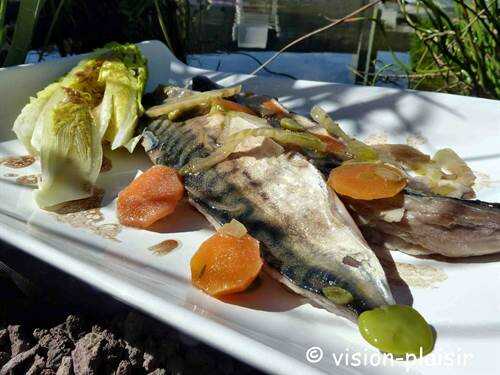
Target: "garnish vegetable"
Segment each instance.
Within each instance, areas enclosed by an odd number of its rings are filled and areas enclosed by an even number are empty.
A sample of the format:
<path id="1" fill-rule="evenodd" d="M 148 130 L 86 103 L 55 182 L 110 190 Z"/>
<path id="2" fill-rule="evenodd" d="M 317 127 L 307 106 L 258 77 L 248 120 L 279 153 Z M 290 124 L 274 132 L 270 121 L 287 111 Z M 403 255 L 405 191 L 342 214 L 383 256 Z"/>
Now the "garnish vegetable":
<path id="1" fill-rule="evenodd" d="M 117 212 L 120 223 L 127 226 L 131 226 L 141 228 L 147 228 L 157 221 L 167 216 L 173 212 L 178 202 L 182 199 L 184 192 L 184 188 L 182 182 L 175 169 L 163 166 L 153 166 L 134 180 L 123 190 L 119 193 L 117 204 Z"/>
<path id="2" fill-rule="evenodd" d="M 328 184 L 338 193 L 355 199 L 368 200 L 386 198 L 392 197 L 399 193 L 406 185 L 407 181 L 403 172 L 397 168 L 387 164 L 376 162 L 374 163 L 348 163 L 340 166 L 332 170 L 328 179 Z"/>
<path id="3" fill-rule="evenodd" d="M 139 138 L 133 138 L 137 120 L 143 111 L 141 100 L 147 78 L 146 61 L 136 46 L 112 43 L 97 52 L 90 58 L 83 60 L 65 76 L 38 93 L 24 108 L 14 124 L 13 129 L 19 139 L 32 155 L 39 155 L 42 166 L 42 175 L 35 197 L 37 204 L 44 209 L 63 202 L 89 197 L 92 193 L 92 188 L 98 176 L 102 160 L 102 142 L 105 140 L 111 143 L 111 148 L 125 147 L 132 152 Z"/>
<path id="4" fill-rule="evenodd" d="M 230 121 L 246 121 L 251 125 L 256 127 L 244 129 L 230 135 L 224 140 L 224 144 L 215 150 L 212 154 L 207 157 L 194 159 L 180 169 L 180 173 L 184 175 L 198 172 L 209 168 L 227 159 L 236 149 L 239 144 L 249 137 L 266 137 L 272 139 L 278 143 L 285 145 L 294 145 L 306 149 L 327 152 L 327 146 L 324 142 L 314 135 L 309 133 L 300 133 L 282 129 L 265 127 L 261 127 L 263 120 L 259 118 L 245 113 L 233 112 L 229 112 L 225 117 Z"/>
<path id="5" fill-rule="evenodd" d="M 211 101 L 212 107 L 214 109 L 216 109 L 224 111 L 241 112 L 246 113 L 250 115 L 256 115 L 255 112 L 250 109 L 250 108 L 232 101 L 220 98 L 216 98 Z"/>
<path id="6" fill-rule="evenodd" d="M 150 108 L 146 111 L 146 115 L 150 117 L 157 117 L 175 111 L 185 111 L 204 104 L 211 102 L 213 99 L 233 96 L 237 94 L 241 91 L 241 85 L 233 87 L 210 91 L 202 93 L 195 93 L 192 95 L 171 99 L 162 104 Z"/>
<path id="7" fill-rule="evenodd" d="M 373 161 L 379 159 L 377 152 L 371 147 L 365 144 L 360 141 L 350 137 L 342 130 L 338 124 L 333 121 L 323 109 L 318 106 L 314 106 L 311 111 L 311 116 L 314 120 L 325 128 L 329 134 L 344 141 L 346 144 L 349 152 L 356 161 Z"/>
<path id="8" fill-rule="evenodd" d="M 253 282 L 260 272 L 263 263 L 260 256 L 259 242 L 248 234 L 242 234 L 240 228 L 241 225 L 234 221 L 225 225 L 230 225 L 230 228 L 222 229 L 204 242 L 192 258 L 190 263 L 191 269 L 191 277 L 193 285 L 210 295 L 217 297 L 243 291 Z M 228 234 L 229 233 L 238 235 L 237 236 Z"/>
<path id="9" fill-rule="evenodd" d="M 403 305 L 390 305 L 363 312 L 358 319 L 359 330 L 361 334 L 367 342 L 384 352 L 393 354 L 399 356 L 404 356 L 409 354 L 417 356 L 426 355 L 432 351 L 434 344 L 434 336 L 431 328 L 425 320 L 416 310 L 409 306 Z"/>

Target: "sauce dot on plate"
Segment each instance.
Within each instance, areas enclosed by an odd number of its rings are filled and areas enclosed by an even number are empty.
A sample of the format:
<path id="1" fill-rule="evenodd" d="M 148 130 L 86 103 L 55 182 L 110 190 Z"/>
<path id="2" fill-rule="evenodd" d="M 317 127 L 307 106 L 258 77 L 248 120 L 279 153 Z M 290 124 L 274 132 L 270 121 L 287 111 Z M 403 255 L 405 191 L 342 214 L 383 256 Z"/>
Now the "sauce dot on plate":
<path id="1" fill-rule="evenodd" d="M 29 155 L 24 155 L 26 156 L 13 156 L 2 158 L 0 160 L 0 164 L 10 168 L 18 169 L 27 167 L 34 163 L 35 162 L 35 158 L 33 156 Z"/>
<path id="2" fill-rule="evenodd" d="M 172 239 L 168 239 L 159 243 L 148 248 L 151 251 L 157 255 L 165 255 L 169 253 L 179 246 L 180 245 L 178 241 Z"/>

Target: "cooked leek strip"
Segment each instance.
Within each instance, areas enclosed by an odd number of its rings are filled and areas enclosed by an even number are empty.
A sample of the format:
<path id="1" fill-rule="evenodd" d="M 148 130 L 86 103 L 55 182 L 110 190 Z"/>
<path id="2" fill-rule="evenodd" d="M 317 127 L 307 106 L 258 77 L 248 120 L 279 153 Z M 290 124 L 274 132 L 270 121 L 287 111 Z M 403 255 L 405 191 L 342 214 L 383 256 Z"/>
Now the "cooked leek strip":
<path id="1" fill-rule="evenodd" d="M 183 175 L 196 173 L 210 168 L 228 158 L 236 149 L 239 144 L 244 140 L 250 137 L 258 137 L 260 136 L 272 139 L 278 143 L 284 145 L 294 145 L 306 149 L 322 152 L 326 151 L 326 145 L 319 138 L 307 133 L 299 133 L 286 130 L 271 128 L 259 128 L 255 129 L 246 129 L 233 134 L 227 138 L 226 142 L 207 157 L 194 159 L 180 169 L 179 173 Z"/>
<path id="2" fill-rule="evenodd" d="M 349 152 L 357 161 L 371 161 L 379 159 L 377 152 L 371 147 L 357 140 L 350 137 L 342 130 L 338 124 L 333 121 L 323 109 L 318 106 L 314 106 L 311 111 L 311 117 L 326 129 L 329 134 L 342 140 L 346 143 Z"/>
<path id="3" fill-rule="evenodd" d="M 146 115 L 150 117 L 157 117 L 177 110 L 184 111 L 210 101 L 215 98 L 230 97 L 235 95 L 241 92 L 241 85 L 238 86 L 193 94 L 192 96 L 181 97 L 163 104 L 151 107 L 146 111 Z"/>
<path id="4" fill-rule="evenodd" d="M 285 117 L 280 120 L 280 126 L 284 129 L 292 131 L 301 132 L 305 131 L 305 128 L 293 119 L 291 118 Z"/>

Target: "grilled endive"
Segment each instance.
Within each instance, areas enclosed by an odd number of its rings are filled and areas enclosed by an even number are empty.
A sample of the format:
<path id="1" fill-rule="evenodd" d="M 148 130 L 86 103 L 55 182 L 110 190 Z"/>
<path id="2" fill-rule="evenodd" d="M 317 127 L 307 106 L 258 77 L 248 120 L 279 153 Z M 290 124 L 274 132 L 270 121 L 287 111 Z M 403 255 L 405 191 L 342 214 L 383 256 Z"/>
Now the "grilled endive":
<path id="1" fill-rule="evenodd" d="M 30 153 L 40 157 L 42 172 L 35 198 L 38 205 L 42 208 L 48 208 L 63 202 L 89 197 L 98 175 L 102 161 L 102 142 L 109 142 L 112 150 L 123 146 L 132 152 L 138 140 L 134 135 L 138 118 L 143 112 L 141 101 L 147 77 L 146 61 L 136 45 L 123 45 L 112 43 L 95 52 L 91 58 L 80 61 L 68 74 L 39 92 L 24 108 L 14 124 L 13 130 Z"/>

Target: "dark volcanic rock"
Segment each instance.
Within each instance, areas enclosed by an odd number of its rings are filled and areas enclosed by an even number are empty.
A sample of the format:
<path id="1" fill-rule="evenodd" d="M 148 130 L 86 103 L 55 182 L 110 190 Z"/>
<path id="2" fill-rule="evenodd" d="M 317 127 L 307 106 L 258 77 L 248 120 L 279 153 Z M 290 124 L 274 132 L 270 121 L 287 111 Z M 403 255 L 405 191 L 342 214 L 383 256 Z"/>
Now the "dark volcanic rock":
<path id="1" fill-rule="evenodd" d="M 119 364 L 117 369 L 114 374 L 115 375 L 130 375 L 132 374 L 133 368 L 130 362 L 126 360 L 122 360 Z"/>
<path id="2" fill-rule="evenodd" d="M 129 307 L 105 294 L 0 241 L 0 260 L 31 282 L 29 290 L 21 291 L 16 283 L 11 280 L 12 272 L 4 273 L 0 268 L 0 294 L 3 299 L 0 305 L 0 374 L 13 375 L 37 374 L 44 375 L 192 375 L 228 375 L 261 374 L 230 357 L 180 333 L 172 327 Z"/>
<path id="3" fill-rule="evenodd" d="M 71 356 L 67 356 L 62 358 L 61 363 L 56 373 L 56 375 L 72 375 L 73 373 L 72 359 Z"/>
<path id="4" fill-rule="evenodd" d="M 40 330 L 36 335 L 39 339 L 39 343 L 46 352 L 46 367 L 55 371 L 57 370 L 63 357 L 70 355 L 74 347 L 73 341 L 68 336 L 64 324 L 62 324 L 48 330 Z"/>
<path id="5" fill-rule="evenodd" d="M 22 367 L 25 367 L 26 363 L 33 357 L 34 357 L 40 346 L 37 345 L 26 351 L 20 353 L 13 357 L 4 365 L 0 371 L 0 375 L 5 375 L 10 374 L 13 370 L 18 370 Z"/>
<path id="6" fill-rule="evenodd" d="M 6 330 L 8 329 L 1 329 L 0 332 L 0 351 L 6 352 L 10 352 L 10 345 L 9 332 Z"/>
<path id="7" fill-rule="evenodd" d="M 93 323 L 93 327 L 83 319 L 75 315 L 67 315 L 61 319 L 63 323 L 51 328 L 35 328 L 26 325 L 16 326 L 9 326 L 4 334 L 0 329 L 0 343 L 6 347 L 5 351 L 0 350 L 0 375 L 39 375 L 140 375 L 144 374 L 159 375 L 219 374 L 224 375 L 243 374 L 254 374 L 258 372 L 209 347 L 178 333 L 168 326 L 134 312 L 116 316 L 108 320 L 87 321 Z M 36 345 L 12 358 L 10 351 L 11 347 L 16 351 L 34 341 Z M 32 335 L 24 335 L 28 328 L 32 331 Z M 13 341 L 15 345 L 11 345 L 11 335 Z M 125 334 L 130 339 L 125 341 Z"/>
<path id="8" fill-rule="evenodd" d="M 103 338 L 103 343 L 102 350 L 105 363 L 103 368 L 100 370 L 104 373 L 111 373 L 118 367 L 120 362 L 122 358 L 126 357 L 127 353 L 125 346 L 125 344 L 122 340 L 118 339 L 108 330 L 103 330 L 101 334 Z"/>
<path id="9" fill-rule="evenodd" d="M 166 375 L 167 373 L 165 369 L 157 369 L 154 371 L 147 374 L 149 375 Z"/>
<path id="10" fill-rule="evenodd" d="M 30 343 L 28 338 L 26 334 L 22 328 L 18 325 L 12 325 L 7 327 L 8 332 L 11 345 L 11 354 L 13 357 L 20 353 L 25 351 L 30 348 Z"/>
<path id="11" fill-rule="evenodd" d="M 75 342 L 84 336 L 88 327 L 88 325 L 86 321 L 80 317 L 73 315 L 69 315 L 66 320 L 65 325 L 66 331 L 69 338 Z"/>
<path id="12" fill-rule="evenodd" d="M 71 354 L 73 347 L 73 342 L 66 337 L 55 337 L 49 344 L 47 355 L 47 362 L 46 366 L 55 370 L 59 368 L 62 358 Z"/>
<path id="13" fill-rule="evenodd" d="M 143 367 L 146 371 L 150 371 L 154 370 L 157 366 L 157 362 L 155 358 L 152 354 L 145 352 L 143 356 Z"/>
<path id="14" fill-rule="evenodd" d="M 40 340 L 50 332 L 47 329 L 35 328 L 32 334 L 35 339 Z"/>
<path id="15" fill-rule="evenodd" d="M 89 300 L 84 298 L 77 304 L 70 298 L 55 299 L 46 288 L 36 295 L 16 294 L 16 299 L 10 299 L 2 294 L 9 308 L 3 309 L 0 305 L 0 375 L 146 375 L 180 375 L 203 374 L 212 375 L 261 374 L 225 355 L 199 342 L 154 319 L 122 305 L 114 310 L 113 315 L 102 313 L 102 309 L 89 308 L 83 309 Z M 3 284 L 7 288 L 16 288 L 15 284 Z M 3 280 L 0 276 L 0 292 Z M 83 315 L 86 310 L 88 315 Z"/>
<path id="16" fill-rule="evenodd" d="M 142 367 L 143 359 L 143 354 L 141 350 L 137 348 L 132 346 L 127 342 L 125 343 L 126 347 L 127 355 L 132 366 L 135 367 Z"/>
<path id="17" fill-rule="evenodd" d="M 10 353 L 2 351 L 1 353 L 0 351 L 0 369 L 9 361 L 11 357 Z"/>
<path id="18" fill-rule="evenodd" d="M 41 356 L 37 354 L 36 354 L 33 362 L 31 366 L 26 373 L 26 375 L 39 375 L 41 372 L 45 367 L 45 363 L 46 363 L 45 359 Z"/>
<path id="19" fill-rule="evenodd" d="M 90 332 L 84 336 L 76 343 L 75 348 L 72 353 L 73 369 L 75 375 L 97 375 L 99 366 L 103 359 L 101 355 L 103 340 L 103 336 L 95 332 Z"/>

